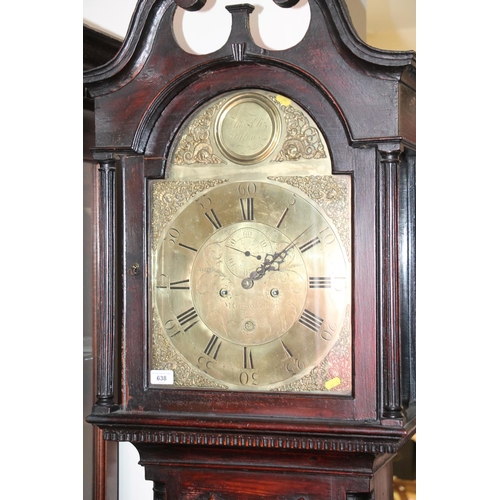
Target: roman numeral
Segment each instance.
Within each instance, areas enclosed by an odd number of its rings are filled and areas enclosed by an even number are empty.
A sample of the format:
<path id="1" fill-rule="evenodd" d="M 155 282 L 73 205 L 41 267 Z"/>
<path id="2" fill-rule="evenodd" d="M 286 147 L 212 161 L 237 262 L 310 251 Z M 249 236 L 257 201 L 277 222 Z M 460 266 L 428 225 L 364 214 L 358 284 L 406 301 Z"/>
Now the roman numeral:
<path id="1" fill-rule="evenodd" d="M 306 327 L 316 333 L 318 333 L 320 329 L 324 319 L 316 315 L 309 310 L 305 309 L 303 315 L 299 318 L 299 322 Z"/>
<path id="2" fill-rule="evenodd" d="M 252 354 L 250 349 L 246 347 L 244 347 L 244 369 L 254 369 Z"/>
<path id="3" fill-rule="evenodd" d="M 309 277 L 309 288 L 331 288 L 331 277 Z"/>
<path id="4" fill-rule="evenodd" d="M 197 318 L 197 313 L 193 307 L 190 308 L 178 316 L 177 317 L 178 320 L 181 326 L 183 326 L 188 323 L 189 323 Z M 199 321 L 197 319 L 183 330 L 186 332 Z"/>
<path id="5" fill-rule="evenodd" d="M 248 198 L 244 199 L 240 199 L 240 205 L 242 213 L 243 219 L 246 220 L 254 220 L 254 198 Z"/>
<path id="6" fill-rule="evenodd" d="M 302 245 L 299 248 L 299 250 L 303 253 L 305 252 L 314 246 L 320 243 L 320 241 L 319 237 L 315 237 Z"/>
<path id="7" fill-rule="evenodd" d="M 170 283 L 170 289 L 173 290 L 189 290 L 190 288 L 189 283 L 189 279 L 179 281 Z"/>
<path id="8" fill-rule="evenodd" d="M 217 217 L 217 216 L 212 208 L 210 211 L 211 212 L 205 212 L 204 214 L 211 223 L 215 228 L 215 229 L 219 229 L 222 227 L 220 222 Z"/>
<path id="9" fill-rule="evenodd" d="M 211 357 L 215 360 L 216 360 L 218 353 L 222 343 L 222 340 L 221 340 L 214 334 L 208 343 L 204 351 L 205 354 Z"/>

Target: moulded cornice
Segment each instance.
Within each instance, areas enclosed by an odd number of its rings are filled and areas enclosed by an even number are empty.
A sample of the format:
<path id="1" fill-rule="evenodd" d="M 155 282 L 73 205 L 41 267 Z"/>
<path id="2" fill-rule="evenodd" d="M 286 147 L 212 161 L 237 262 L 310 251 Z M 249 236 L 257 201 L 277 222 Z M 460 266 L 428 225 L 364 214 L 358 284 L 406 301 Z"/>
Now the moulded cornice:
<path id="1" fill-rule="evenodd" d="M 152 44 L 157 26 L 161 21 L 165 12 L 169 6 L 176 2 L 173 0 L 139 0 L 133 13 L 129 27 L 124 39 L 121 47 L 113 59 L 107 63 L 91 70 L 84 71 L 84 85 L 101 82 L 114 76 L 124 69 L 130 63 L 139 71 L 146 59 L 145 54 L 149 54 Z M 134 59 L 134 54 L 140 54 L 136 61 Z"/>
<path id="2" fill-rule="evenodd" d="M 282 424 L 276 425 L 254 419 L 251 423 L 240 419 L 236 421 L 223 423 L 219 420 L 215 421 L 205 417 L 202 421 L 184 416 L 176 418 L 172 416 L 168 419 L 157 414 L 145 412 L 123 412 L 119 411 L 104 415 L 92 415 L 86 419 L 91 423 L 97 424 L 103 429 L 105 440 L 128 441 L 138 443 L 151 443 L 254 448 L 269 448 L 299 450 L 317 450 L 333 452 L 374 453 L 396 453 L 411 437 L 415 431 L 416 423 L 414 416 L 403 425 L 393 426 L 370 424 L 357 425 L 337 423 L 318 425 L 308 425 L 303 422 L 289 422 L 286 428 L 286 433 L 278 430 Z"/>
<path id="3" fill-rule="evenodd" d="M 124 427 L 111 427 L 101 426 L 105 440 L 118 441 L 126 441 L 136 443 L 171 444 L 225 447 L 252 448 L 266 448 L 311 451 L 366 453 L 378 454 L 387 453 L 397 453 L 406 441 L 376 439 L 372 436 L 362 437 L 330 436 L 295 436 L 267 433 L 260 435 L 255 435 L 247 433 L 239 433 L 192 431 L 171 430 L 162 428 Z"/>

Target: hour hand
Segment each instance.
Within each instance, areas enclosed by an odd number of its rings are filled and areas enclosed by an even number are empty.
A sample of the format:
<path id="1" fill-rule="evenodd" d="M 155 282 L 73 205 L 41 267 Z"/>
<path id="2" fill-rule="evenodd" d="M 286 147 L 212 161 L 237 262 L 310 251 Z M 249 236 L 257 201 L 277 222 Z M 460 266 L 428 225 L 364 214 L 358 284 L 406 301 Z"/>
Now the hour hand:
<path id="1" fill-rule="evenodd" d="M 270 254 L 266 254 L 263 264 L 256 269 L 256 271 L 252 272 L 249 277 L 252 280 L 256 280 L 260 279 L 264 276 L 266 272 L 271 271 L 279 270 L 279 266 L 280 262 L 276 261 L 279 256 L 280 255 L 276 253 L 272 255 Z M 276 262 L 278 267 L 274 265 Z M 281 261 L 282 263 L 282 258 Z"/>
<path id="2" fill-rule="evenodd" d="M 261 260 L 261 255 L 254 255 L 249 251 L 242 250 L 232 246 L 226 245 L 227 248 L 243 253 L 245 256 L 250 257 L 256 258 L 257 260 Z"/>
<path id="3" fill-rule="evenodd" d="M 270 271 L 279 270 L 279 263 L 277 269 L 274 265 L 275 261 L 278 254 L 274 254 L 266 254 L 263 264 L 256 269 L 255 271 L 251 272 L 248 278 L 244 278 L 241 283 L 244 289 L 248 289 L 253 287 L 254 281 L 258 280 L 264 277 L 266 272 Z"/>
<path id="4" fill-rule="evenodd" d="M 296 243 L 312 226 L 309 226 L 280 251 L 273 254 L 266 254 L 263 264 L 260 266 L 246 278 L 242 282 L 242 287 L 247 289 L 252 287 L 254 282 L 255 281 L 263 278 L 268 271 L 277 271 L 284 260 L 289 251 L 294 247 Z"/>
<path id="5" fill-rule="evenodd" d="M 272 254 L 274 255 L 267 254 L 265 260 L 264 265 L 269 264 L 264 268 L 264 272 L 271 270 L 279 270 L 280 265 L 284 262 L 285 258 L 292 248 L 293 249 L 297 242 L 312 226 L 309 226 L 293 240 L 288 244 L 279 252 Z M 268 262 L 268 257 L 270 258 Z"/>

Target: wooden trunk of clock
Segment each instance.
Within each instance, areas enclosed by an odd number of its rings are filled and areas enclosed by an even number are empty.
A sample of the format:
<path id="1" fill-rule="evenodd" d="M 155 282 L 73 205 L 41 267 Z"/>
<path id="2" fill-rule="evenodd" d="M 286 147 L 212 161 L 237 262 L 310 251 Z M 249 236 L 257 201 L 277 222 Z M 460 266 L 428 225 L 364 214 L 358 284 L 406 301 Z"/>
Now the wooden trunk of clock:
<path id="1" fill-rule="evenodd" d="M 412 52 L 387 52 L 368 47 L 354 33 L 343 1 L 310 0 L 311 22 L 303 41 L 288 50 L 272 51 L 256 46 L 249 29 L 250 4 L 229 6 L 233 30 L 224 46 L 212 54 L 190 55 L 177 45 L 172 28 L 175 8 L 199 9 L 204 2 L 139 1 L 122 49 L 107 65 L 84 72 L 85 87 L 95 101 L 98 223 L 96 234 L 98 375 L 97 398 L 88 421 L 101 428 L 106 440 L 130 441 L 138 448 L 147 479 L 154 480 L 154 499 L 389 499 L 392 495 L 392 458 L 415 432 L 415 58 Z M 114 387 L 115 374 L 120 373 L 120 387 Z"/>

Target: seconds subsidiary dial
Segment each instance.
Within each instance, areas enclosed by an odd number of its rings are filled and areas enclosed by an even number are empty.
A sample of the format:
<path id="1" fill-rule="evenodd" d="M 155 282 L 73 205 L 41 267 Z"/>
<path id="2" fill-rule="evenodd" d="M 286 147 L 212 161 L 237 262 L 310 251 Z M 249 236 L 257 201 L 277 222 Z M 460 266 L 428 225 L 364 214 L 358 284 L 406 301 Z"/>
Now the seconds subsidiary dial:
<path id="1" fill-rule="evenodd" d="M 153 261 L 156 282 L 153 286 L 155 308 L 162 326 L 162 340 L 172 347 L 196 374 L 214 380 L 224 388 L 267 390 L 281 387 L 307 374 L 324 359 L 338 340 L 348 311 L 350 274 L 345 250 L 333 221 L 323 210 L 298 189 L 275 181 L 225 182 L 207 190 L 184 205 L 163 229 Z"/>

